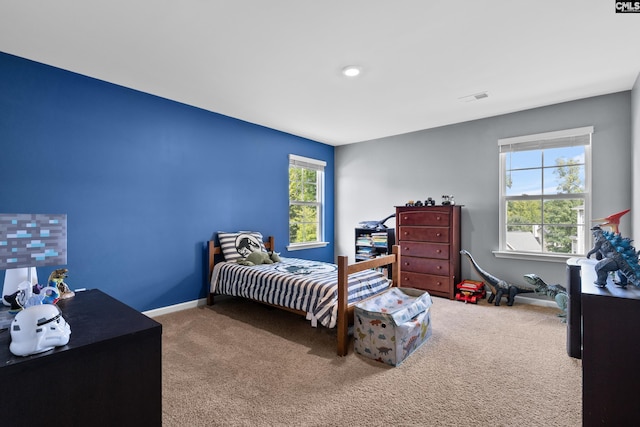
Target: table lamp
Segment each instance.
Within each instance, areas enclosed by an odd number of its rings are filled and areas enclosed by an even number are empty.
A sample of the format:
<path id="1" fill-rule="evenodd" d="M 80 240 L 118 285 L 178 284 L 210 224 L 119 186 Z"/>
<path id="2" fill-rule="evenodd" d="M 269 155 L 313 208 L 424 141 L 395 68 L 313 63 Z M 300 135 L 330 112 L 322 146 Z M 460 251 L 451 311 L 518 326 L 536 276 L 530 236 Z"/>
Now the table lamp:
<path id="1" fill-rule="evenodd" d="M 0 214 L 0 269 L 6 270 L 3 291 L 0 297 L 4 305 L 10 305 L 4 300 L 4 295 L 12 295 L 21 287 L 34 285 L 37 281 L 37 274 L 36 267 L 43 266 L 54 266 L 67 265 L 67 214 Z"/>

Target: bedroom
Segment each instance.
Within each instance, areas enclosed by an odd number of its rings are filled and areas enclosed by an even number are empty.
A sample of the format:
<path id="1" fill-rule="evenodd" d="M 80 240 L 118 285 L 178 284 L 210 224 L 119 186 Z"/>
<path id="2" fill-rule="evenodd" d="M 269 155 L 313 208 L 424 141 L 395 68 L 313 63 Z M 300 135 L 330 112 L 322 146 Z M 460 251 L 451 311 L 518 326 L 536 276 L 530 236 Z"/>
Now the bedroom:
<path id="1" fill-rule="evenodd" d="M 2 189 L 3 211 L 66 212 L 68 216 L 70 284 L 75 287 L 100 287 L 139 310 L 145 311 L 204 298 L 202 244 L 217 232 L 246 228 L 259 230 L 281 242 L 287 241 L 287 180 L 288 154 L 294 153 L 327 161 L 327 187 L 326 204 L 328 214 L 325 229 L 328 236 L 337 236 L 327 247 L 293 252 L 296 257 L 332 261 L 334 253 L 352 255 L 353 228 L 359 221 L 384 218 L 408 199 L 452 193 L 463 206 L 462 245 L 496 274 L 515 281 L 523 274 L 533 272 L 560 283 L 564 276 L 564 265 L 495 259 L 491 253 L 497 242 L 497 139 L 507 132 L 536 132 L 542 125 L 551 128 L 593 125 L 606 147 L 594 142 L 594 158 L 614 156 L 619 161 L 594 162 L 594 201 L 605 199 L 605 204 L 594 203 L 594 215 L 605 216 L 631 205 L 631 100 L 638 92 L 622 92 L 409 134 L 366 143 L 332 147 L 14 57 L 1 54 L 3 109 L 12 126 L 2 126 L 3 158 L 1 173 L 4 184 Z M 406 166 L 368 172 L 371 167 L 391 155 Z M 463 264 L 463 277 L 472 278 L 469 267 Z M 446 177 L 431 185 L 430 177 Z M 629 234 L 629 222 L 621 230 Z M 440 163 L 429 158 L 448 159 Z M 276 250 L 286 252 L 283 244 Z"/>
<path id="2" fill-rule="evenodd" d="M 631 235 L 640 228 L 640 201 L 633 195 L 640 167 L 640 64 L 627 44 L 640 29 L 620 25 L 620 33 L 587 29 L 581 53 L 570 57 L 577 64 L 590 64 L 564 83 L 554 102 L 543 103 L 529 91 L 528 106 L 489 113 L 490 103 L 460 104 L 456 97 L 468 94 L 496 71 L 492 64 L 474 64 L 449 54 L 445 59 L 462 65 L 438 71 L 448 73 L 472 69 L 451 100 L 457 108 L 485 112 L 460 120 L 353 139 L 354 144 L 334 144 L 328 139 L 295 133 L 311 123 L 303 115 L 290 113 L 299 128 L 287 130 L 196 106 L 172 94 L 140 89 L 160 84 L 158 70 L 170 64 L 186 72 L 186 55 L 203 53 L 155 35 L 184 55 L 173 61 L 162 56 L 162 43 L 139 30 L 139 22 L 157 19 L 170 29 L 167 17 L 160 19 L 160 7 L 147 15 L 133 5 L 83 3 L 88 7 L 41 1 L 39 19 L 29 20 L 31 3 L 0 5 L 2 11 L 15 7 L 21 13 L 0 13 L 0 203 L 2 212 L 68 213 L 68 284 L 73 288 L 99 288 L 138 310 L 156 314 L 201 304 L 206 295 L 204 242 L 220 230 L 252 229 L 276 237 L 276 250 L 286 255 L 331 262 L 340 254 L 353 255 L 353 229 L 359 221 L 385 218 L 407 200 L 453 194 L 463 206 L 462 243 L 491 273 L 518 282 L 525 273 L 536 272 L 550 282 L 564 283 L 565 264 L 497 258 L 491 253 L 498 245 L 498 139 L 585 126 L 594 126 L 593 218 L 632 207 L 620 230 Z M 326 161 L 326 247 L 288 253 L 288 220 L 287 168 L 289 153 Z M 346 102 L 339 113 L 352 119 L 347 127 L 331 129 L 345 134 L 352 128 L 362 131 L 416 116 L 430 116 L 418 109 L 419 101 L 399 106 L 376 97 L 385 93 L 395 100 L 400 94 L 393 80 L 390 90 L 373 91 L 373 105 L 383 116 L 361 117 Z M 512 30 L 531 18 L 541 29 L 552 23 L 556 31 L 565 19 L 593 19 L 593 12 L 576 15 L 584 3 L 570 2 L 563 6 L 552 4 L 554 14 L 532 4 L 511 9 L 518 18 L 507 23 Z M 199 80 L 186 77 L 177 82 L 182 89 L 198 94 L 196 99 L 226 97 L 228 102 L 272 113 L 273 103 L 247 101 L 252 93 L 266 92 L 269 87 L 243 86 L 232 97 L 225 87 L 213 93 L 198 90 Z M 602 90 L 598 83 L 604 60 L 597 63 L 583 49 L 591 47 L 605 59 L 627 58 L 634 69 L 615 90 Z M 278 2 L 272 11 L 280 20 L 263 20 L 260 13 L 251 13 L 242 2 L 224 9 L 238 13 L 242 22 L 268 30 L 289 24 L 287 2 Z M 125 36 L 115 48 L 108 39 L 115 36 L 109 22 L 80 18 L 94 7 L 107 17 L 121 17 L 123 8 L 132 12 L 119 29 Z M 481 44 L 487 39 L 472 37 L 476 14 L 448 11 L 459 24 L 452 27 L 465 44 L 470 38 Z M 346 16 L 322 9 L 309 21 L 293 21 L 294 30 L 327 22 L 349 25 Z M 381 15 L 368 30 L 386 38 L 394 33 L 390 22 L 401 13 L 394 8 L 392 16 Z M 629 23 L 640 15 L 615 15 L 609 4 L 601 10 L 609 29 L 619 21 Z M 73 56 L 97 60 L 95 69 L 84 72 L 64 64 Z M 348 7 L 351 13 L 384 12 L 385 4 L 354 2 Z M 589 96 L 572 96 L 571 92 L 578 76 L 593 82 Z M 369 49 L 399 56 L 394 46 L 383 41 Z M 261 72 L 280 56 L 257 55 Z M 439 17 L 447 8 L 438 4 L 432 28 L 445 31 Z M 508 59 L 521 58 L 531 56 L 527 49 L 510 49 Z M 523 78 L 519 90 L 533 81 L 522 68 L 512 75 Z M 284 84 L 298 82 L 288 76 L 271 88 L 279 96 Z M 122 80 L 101 78 L 100 70 L 118 71 Z M 137 53 L 132 61 L 123 56 L 110 57 L 128 47 Z M 336 38 L 333 42 L 344 45 L 345 53 L 361 44 Z M 511 37 L 494 39 L 493 44 L 513 48 Z M 132 84 L 134 71 L 144 62 L 148 68 L 137 76 L 139 86 Z M 226 52 L 227 39 L 221 37 L 212 46 Z M 463 277 L 476 278 L 467 263 L 463 263 Z M 530 63 L 565 57 L 561 54 L 549 58 L 532 56 Z M 426 27 L 423 17 L 415 13 L 412 23 Z M 569 48 L 577 40 L 567 37 L 561 47 Z M 550 79 L 557 69 L 539 75 L 541 80 Z M 46 278 L 51 270 L 42 268 L 38 276 Z M 321 26 L 319 34 L 337 35 Z M 177 13 L 176 18 L 184 23 L 189 16 Z M 323 50 L 301 49 L 311 56 Z M 82 37 L 94 25 L 97 33 Z M 284 40 L 290 34 L 273 31 Z M 249 43 L 256 50 L 267 45 Z M 281 104 L 295 104 L 283 96 Z M 501 2 L 491 2 L 494 13 Z M 246 68 L 239 76 L 249 78 Z M 320 101 L 316 107 L 330 109 Z M 60 23 L 49 18 L 60 15 Z M 537 30 L 529 41 L 537 40 Z"/>
<path id="3" fill-rule="evenodd" d="M 74 288 L 99 286 L 138 310 L 147 311 L 200 300 L 205 296 L 203 244 L 217 231 L 254 229 L 276 237 L 277 250 L 285 253 L 288 236 L 287 155 L 296 154 L 326 161 L 325 232 L 326 247 L 288 253 L 302 258 L 332 261 L 340 254 L 353 256 L 353 229 L 359 221 L 385 218 L 407 200 L 453 194 L 463 206 L 461 247 L 470 251 L 485 268 L 507 280 L 520 280 L 523 274 L 535 272 L 550 282 L 564 282 L 564 263 L 538 262 L 497 258 L 491 253 L 498 245 L 498 169 L 497 140 L 501 138 L 593 125 L 593 218 L 632 208 L 620 231 L 629 235 L 640 217 L 632 195 L 634 145 L 638 142 L 638 72 L 635 68 L 632 79 L 626 78 L 623 89 L 565 102 L 439 126 L 351 144 L 326 144 L 63 70 L 36 62 L 7 53 L 10 49 L 38 52 L 37 44 L 28 47 L 29 39 L 10 39 L 11 31 L 35 25 L 48 28 L 46 22 L 23 22 L 19 8 L 14 11 L 18 27 L 6 24 L 0 56 L 3 157 L 0 169 L 2 210 L 6 212 L 66 212 L 69 217 L 69 282 Z M 631 20 L 635 15 L 602 14 L 596 7 L 587 17 L 610 25 Z M 555 25 L 568 10 L 558 11 L 558 17 L 545 17 L 543 5 L 534 17 Z M 462 263 L 462 277 L 473 278 L 468 264 Z M 473 109 L 497 108 L 479 101 Z M 626 57 L 624 45 L 610 51 Z M 77 45 L 78 53 L 89 46 Z"/>

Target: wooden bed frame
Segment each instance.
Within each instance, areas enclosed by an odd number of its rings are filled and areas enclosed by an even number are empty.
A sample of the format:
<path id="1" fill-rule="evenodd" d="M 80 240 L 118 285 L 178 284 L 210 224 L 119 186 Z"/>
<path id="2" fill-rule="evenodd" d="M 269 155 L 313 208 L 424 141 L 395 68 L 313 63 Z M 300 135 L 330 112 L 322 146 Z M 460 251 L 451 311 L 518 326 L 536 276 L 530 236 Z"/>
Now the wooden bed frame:
<path id="1" fill-rule="evenodd" d="M 392 282 L 391 286 L 398 286 L 400 275 L 400 247 L 395 244 L 391 255 L 375 258 L 370 260 L 357 262 L 349 265 L 347 256 L 338 256 L 337 266 L 338 268 L 338 302 L 337 325 L 337 355 L 344 356 L 348 353 L 349 341 L 348 329 L 349 325 L 353 323 L 354 315 L 354 305 L 347 304 L 348 298 L 348 275 L 369 269 L 387 266 L 391 266 L 392 276 Z M 210 283 L 216 256 L 221 254 L 221 248 L 215 245 L 215 241 L 208 241 L 208 285 L 210 290 Z M 306 312 L 279 306 L 258 301 L 258 302 L 301 315 L 306 317 Z M 274 246 L 274 237 L 270 235 L 265 244 L 266 250 L 273 250 Z M 207 301 L 207 305 L 213 305 L 214 301 L 214 293 L 208 292 Z"/>

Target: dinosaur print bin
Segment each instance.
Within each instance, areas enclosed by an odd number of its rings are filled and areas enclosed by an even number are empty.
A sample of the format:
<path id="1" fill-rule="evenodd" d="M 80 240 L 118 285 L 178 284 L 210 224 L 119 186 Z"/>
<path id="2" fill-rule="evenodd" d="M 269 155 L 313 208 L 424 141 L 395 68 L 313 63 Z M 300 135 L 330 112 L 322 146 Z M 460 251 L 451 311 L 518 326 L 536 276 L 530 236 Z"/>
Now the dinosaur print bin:
<path id="1" fill-rule="evenodd" d="M 410 288 L 399 288 L 393 287 L 376 297 L 356 304 L 354 311 L 354 331 L 355 341 L 354 348 L 356 352 L 362 355 L 393 366 L 397 366 L 428 339 L 432 332 L 430 309 L 432 300 L 428 292 Z"/>

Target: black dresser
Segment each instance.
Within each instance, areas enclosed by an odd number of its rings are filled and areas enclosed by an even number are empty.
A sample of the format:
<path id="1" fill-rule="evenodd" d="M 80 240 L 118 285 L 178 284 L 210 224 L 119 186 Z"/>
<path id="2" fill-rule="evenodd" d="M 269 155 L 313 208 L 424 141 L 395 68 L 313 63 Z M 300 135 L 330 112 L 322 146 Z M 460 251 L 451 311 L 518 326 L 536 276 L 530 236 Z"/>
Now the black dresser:
<path id="1" fill-rule="evenodd" d="M 161 324 L 98 290 L 88 290 L 76 294 L 73 298 L 59 301 L 58 305 L 71 328 L 69 344 L 40 354 L 23 357 L 14 356 L 9 349 L 11 339 L 9 330 L 0 331 L 0 395 L 3 411 L 1 425 L 9 426 L 162 426 Z"/>
<path id="2" fill-rule="evenodd" d="M 638 337 L 640 330 L 640 289 L 630 284 L 624 289 L 615 286 L 610 278 L 605 288 L 598 288 L 593 283 L 596 276 L 593 267 L 595 260 L 578 260 L 579 265 L 568 261 L 569 297 L 567 332 L 567 350 L 570 356 L 582 358 L 583 380 L 583 426 L 625 426 L 640 425 L 640 365 L 637 360 L 640 355 L 640 341 Z"/>

